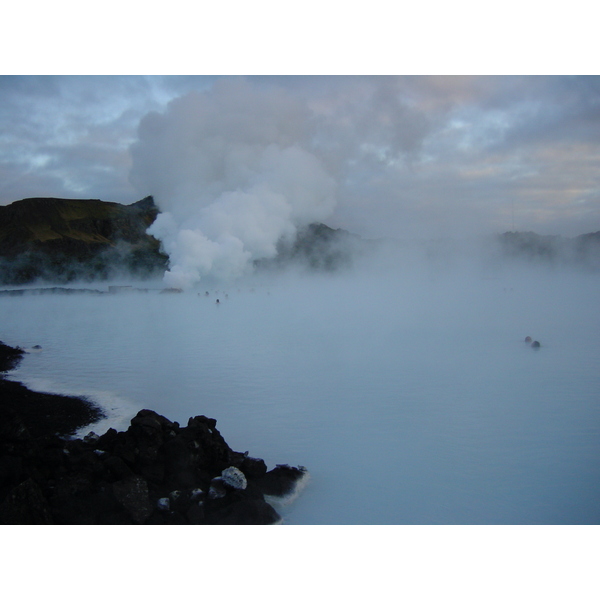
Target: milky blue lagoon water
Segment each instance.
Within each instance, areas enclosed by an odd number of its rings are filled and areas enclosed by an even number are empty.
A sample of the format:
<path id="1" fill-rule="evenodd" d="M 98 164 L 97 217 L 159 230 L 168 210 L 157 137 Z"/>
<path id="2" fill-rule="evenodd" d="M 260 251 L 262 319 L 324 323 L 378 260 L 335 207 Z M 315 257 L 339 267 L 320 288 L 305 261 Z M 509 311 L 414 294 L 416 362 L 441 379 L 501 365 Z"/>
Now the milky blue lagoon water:
<path id="1" fill-rule="evenodd" d="M 561 271 L 504 269 L 492 273 L 444 270 L 260 279 L 226 285 L 202 283 L 197 289 L 179 294 L 159 294 L 160 285 L 143 294 L 0 296 L 0 339 L 10 345 L 43 348 L 27 355 L 12 376 L 36 389 L 86 395 L 103 405 L 110 418 L 85 430 L 125 429 L 137 410 L 148 407 L 185 426 L 189 417 L 202 414 L 217 419 L 217 427 L 232 448 L 264 459 L 270 469 L 279 463 L 307 466 L 312 478 L 298 499 L 280 511 L 288 524 L 600 524 L 600 275 Z M 534 351 L 523 340 L 528 334 L 543 344 Z"/>

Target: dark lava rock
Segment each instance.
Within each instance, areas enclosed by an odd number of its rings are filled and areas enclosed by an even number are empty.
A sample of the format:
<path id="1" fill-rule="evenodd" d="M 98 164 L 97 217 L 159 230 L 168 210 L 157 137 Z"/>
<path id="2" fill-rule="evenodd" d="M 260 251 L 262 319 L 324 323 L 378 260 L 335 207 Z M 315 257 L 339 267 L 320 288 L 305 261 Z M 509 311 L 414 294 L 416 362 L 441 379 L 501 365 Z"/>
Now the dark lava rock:
<path id="1" fill-rule="evenodd" d="M 253 478 L 255 479 L 261 477 L 267 473 L 267 467 L 264 460 L 250 457 L 246 455 L 239 466 L 239 468 L 244 474 L 248 478 Z"/>
<path id="2" fill-rule="evenodd" d="M 269 472 L 263 460 L 232 450 L 216 428 L 216 419 L 195 415 L 184 428 L 151 410 L 142 410 L 133 418 L 127 431 L 119 432 L 111 428 L 102 436 L 91 433 L 81 440 L 70 437 L 78 429 L 103 415 L 95 406 L 83 399 L 36 393 L 16 382 L 4 380 L 0 374 L 0 524 L 272 524 L 281 522 L 280 516 L 264 497 L 288 497 L 306 475 L 306 469 L 280 465 Z M 0 343 L 0 369 L 13 368 L 21 353 Z"/>
<path id="3" fill-rule="evenodd" d="M 9 525 L 28 524 L 38 525 L 51 524 L 52 520 L 49 507 L 42 491 L 38 485 L 30 477 L 12 489 L 6 496 L 0 506 L 0 523 Z"/>
<path id="4" fill-rule="evenodd" d="M 8 371 L 14 368 L 18 363 L 22 357 L 24 353 L 23 349 L 18 348 L 14 348 L 6 345 L 0 341 L 0 373 Z"/>
<path id="5" fill-rule="evenodd" d="M 7 380 L 4 376 L 5 372 L 14 369 L 24 354 L 23 350 L 8 346 L 0 342 L 0 416 L 5 411 L 9 411 L 18 415 L 19 421 L 33 436 L 39 436 L 47 434 L 72 435 L 80 428 L 95 422 L 105 416 L 102 410 L 96 405 L 84 398 L 37 392 L 30 390 L 19 382 Z M 15 425 L 16 421 L 10 419 L 11 424 Z"/>
<path id="6" fill-rule="evenodd" d="M 37 436 L 47 434 L 74 435 L 77 430 L 104 417 L 103 411 L 96 405 L 84 398 L 66 396 L 37 392 L 30 390 L 19 382 L 10 381 L 0 378 L 0 407 L 12 410 L 16 412 L 32 435 Z"/>
<path id="7" fill-rule="evenodd" d="M 205 520 L 207 524 L 230 525 L 267 525 L 276 524 L 281 522 L 281 518 L 274 508 L 263 499 L 259 498 L 235 498 L 237 500 L 220 507 L 214 507 Z"/>
<path id="8" fill-rule="evenodd" d="M 307 471 L 305 467 L 292 467 L 288 465 L 277 465 L 276 467 L 257 480 L 257 484 L 265 495 L 280 498 L 286 498 L 292 495 L 296 492 L 298 486 L 307 475 Z"/>
<path id="9" fill-rule="evenodd" d="M 118 502 L 126 509 L 135 523 L 142 523 L 152 514 L 153 509 L 150 503 L 148 486 L 146 481 L 141 476 L 133 476 L 121 481 L 114 482 L 112 486 L 113 493 Z"/>
<path id="10" fill-rule="evenodd" d="M 216 428 L 216 421 L 203 416 L 193 417 L 185 428 L 152 411 L 142 410 L 133 418 L 127 432 L 117 432 L 112 428 L 101 436 L 89 434 L 85 439 L 65 439 L 55 435 L 33 436 L 15 413 L 6 412 L 0 428 L 0 523 L 15 524 L 273 524 L 281 522 L 281 517 L 265 499 L 265 495 L 286 497 L 306 474 L 306 469 L 280 465 L 268 472 L 264 461 L 232 450 Z"/>

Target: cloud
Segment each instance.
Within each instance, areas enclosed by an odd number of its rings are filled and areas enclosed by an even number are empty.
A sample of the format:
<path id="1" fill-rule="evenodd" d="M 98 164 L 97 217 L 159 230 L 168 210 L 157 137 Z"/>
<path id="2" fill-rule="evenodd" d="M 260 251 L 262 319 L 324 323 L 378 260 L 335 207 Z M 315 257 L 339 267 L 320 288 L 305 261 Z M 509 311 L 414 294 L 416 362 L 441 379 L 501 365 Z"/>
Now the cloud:
<path id="1" fill-rule="evenodd" d="M 335 205 L 325 220 L 328 225 L 348 229 L 366 237 L 423 237 L 501 232 L 511 227 L 511 210 L 515 205 L 515 225 L 523 230 L 574 235 L 600 229 L 598 159 L 600 132 L 600 77 L 463 76 L 455 77 L 301 76 L 255 77 L 0 77 L 0 204 L 35 195 L 98 198 L 129 203 L 152 192 L 164 204 L 192 195 L 205 204 L 225 193 L 257 191 L 264 149 L 271 143 L 280 151 L 294 146 L 312 158 L 335 184 Z M 284 169 L 284 154 L 278 167 Z"/>
<path id="2" fill-rule="evenodd" d="M 165 280 L 172 286 L 184 287 L 192 285 L 206 275 L 229 277 L 241 275 L 252 267 L 251 260 L 274 257 L 279 238 L 293 236 L 297 227 L 328 218 L 335 205 L 335 182 L 318 156 L 310 150 L 310 114 L 304 103 L 280 89 L 264 89 L 240 79 L 223 79 L 206 92 L 191 92 L 172 101 L 163 114 L 152 112 L 140 122 L 138 141 L 131 148 L 133 162 L 131 181 L 141 195 L 152 194 L 163 212 L 149 231 L 161 240 L 170 257 L 170 268 Z"/>
<path id="3" fill-rule="evenodd" d="M 91 197 L 128 203 L 138 199 L 128 180 L 130 165 L 129 146 L 135 138 L 137 126 L 142 115 L 159 106 L 152 81 L 142 77 L 68 77 L 46 76 L 42 77 L 0 77 L 0 165 L 10 172 L 10 176 L 0 182 L 0 203 L 5 204 L 28 196 Z"/>

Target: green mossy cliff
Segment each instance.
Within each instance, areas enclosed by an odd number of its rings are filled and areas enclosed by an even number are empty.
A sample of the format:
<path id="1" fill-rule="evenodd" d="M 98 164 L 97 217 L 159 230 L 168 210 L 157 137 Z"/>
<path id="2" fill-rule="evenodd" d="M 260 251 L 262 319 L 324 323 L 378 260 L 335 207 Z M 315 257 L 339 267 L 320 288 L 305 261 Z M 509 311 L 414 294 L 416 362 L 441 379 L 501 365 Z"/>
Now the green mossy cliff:
<path id="1" fill-rule="evenodd" d="M 0 284 L 25 284 L 37 281 L 61 282 L 103 280 L 116 276 L 146 278 L 162 274 L 167 266 L 168 257 L 160 252 L 160 242 L 145 232 L 160 212 L 150 196 L 130 205 L 91 199 L 28 198 L 0 208 Z"/>

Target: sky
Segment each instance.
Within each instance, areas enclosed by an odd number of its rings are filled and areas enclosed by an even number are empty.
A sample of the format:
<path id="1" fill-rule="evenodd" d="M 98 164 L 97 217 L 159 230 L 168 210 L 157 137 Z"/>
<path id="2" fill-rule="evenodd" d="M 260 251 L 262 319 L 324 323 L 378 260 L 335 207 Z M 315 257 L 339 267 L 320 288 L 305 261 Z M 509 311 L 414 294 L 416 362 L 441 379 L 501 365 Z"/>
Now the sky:
<path id="1" fill-rule="evenodd" d="M 28 197 L 92 198 L 129 204 L 150 193 L 179 226 L 213 228 L 236 210 L 251 206 L 253 228 L 270 227 L 272 235 L 288 232 L 311 217 L 369 238 L 469 237 L 513 230 L 574 236 L 600 229 L 600 79 L 597 68 L 594 20 L 585 18 L 588 4 L 573 0 L 568 11 L 533 0 L 506 0 L 502 5 L 430 0 L 395 11 L 384 0 L 373 0 L 368 7 L 307 0 L 301 10 L 266 0 L 210 6 L 190 12 L 188 3 L 174 0 L 165 11 L 143 11 L 137 4 L 107 0 L 102 11 L 86 11 L 68 0 L 60 0 L 51 7 L 35 1 L 8 7 L 5 32 L 0 40 L 0 206 Z M 240 225 L 231 221 L 227 235 L 237 232 Z M 257 236 L 248 231 L 244 243 Z"/>
<path id="2" fill-rule="evenodd" d="M 230 122 L 247 102 L 269 108 L 272 114 L 283 111 L 274 127 L 290 129 L 288 141 L 265 139 L 264 143 L 296 144 L 317 157 L 324 171 L 335 181 L 334 208 L 322 218 L 329 226 L 345 228 L 366 238 L 468 236 L 514 230 L 573 236 L 600 229 L 600 76 L 450 76 L 326 76 L 186 76 L 18 75 L 0 77 L 0 204 L 7 204 L 26 197 L 94 198 L 128 204 L 149 194 L 172 193 L 171 187 L 160 188 L 159 179 L 176 176 L 178 160 L 167 159 L 187 143 L 185 119 L 194 120 L 192 100 L 176 134 L 152 141 L 160 161 L 151 165 L 155 172 L 153 181 L 140 181 L 135 153 L 152 113 L 171 116 L 178 101 L 194 98 L 200 103 L 217 88 Z M 239 131 L 226 131 L 227 143 L 236 143 L 245 125 L 238 123 Z M 248 113 L 249 122 L 262 117 Z M 209 144 L 202 151 L 213 152 Z"/>

